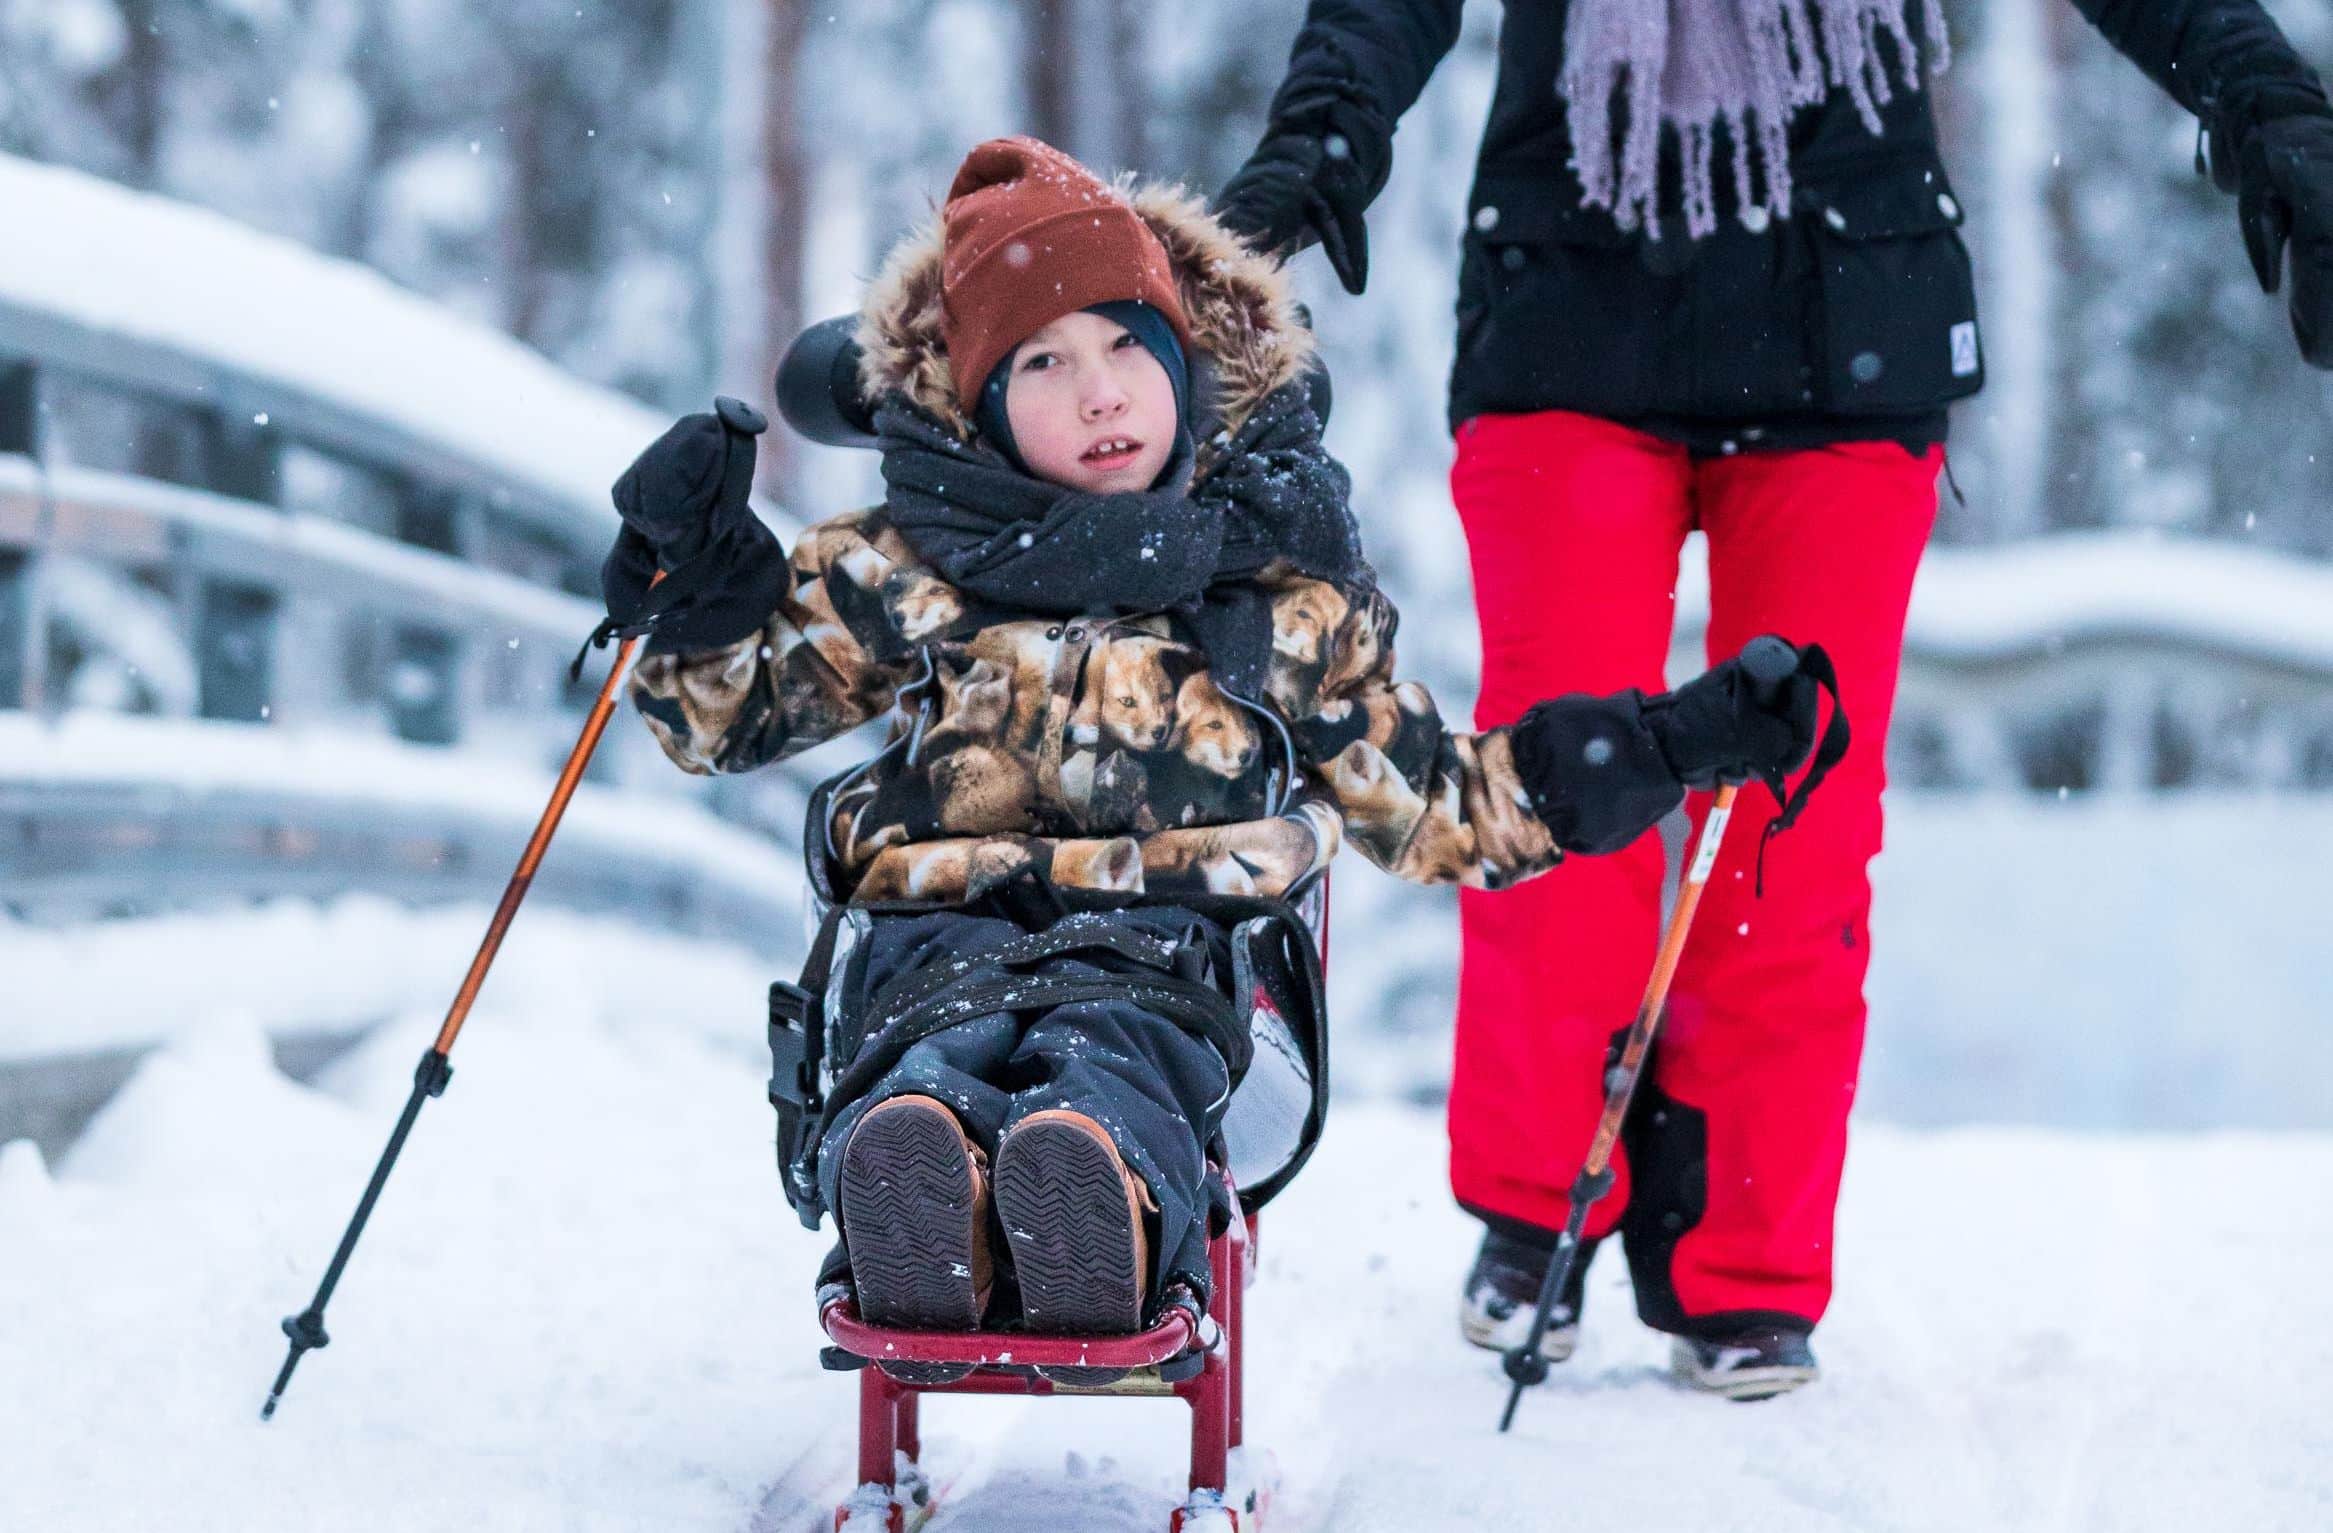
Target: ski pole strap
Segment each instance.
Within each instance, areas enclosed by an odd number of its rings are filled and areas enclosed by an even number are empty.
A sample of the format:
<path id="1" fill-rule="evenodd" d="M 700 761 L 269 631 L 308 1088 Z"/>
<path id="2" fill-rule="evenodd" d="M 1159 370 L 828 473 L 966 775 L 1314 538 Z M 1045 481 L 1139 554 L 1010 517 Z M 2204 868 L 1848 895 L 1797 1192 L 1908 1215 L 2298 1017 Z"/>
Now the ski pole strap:
<path id="1" fill-rule="evenodd" d="M 632 639 L 652 633 L 659 619 L 696 594 L 687 584 L 674 578 L 666 578 L 658 582 L 631 617 L 620 620 L 612 615 L 603 618 L 585 638 L 570 664 L 570 682 L 579 681 L 582 669 L 593 650 L 605 648 L 611 641 Z M 685 573 L 689 567 L 684 565 L 678 573 Z"/>
<path id="2" fill-rule="evenodd" d="M 592 651 L 605 648 L 613 639 L 633 636 L 613 618 L 603 618 L 585 638 L 570 663 L 569 674 L 571 683 L 579 681 L 581 672 Z"/>
<path id="3" fill-rule="evenodd" d="M 661 570 L 649 557 L 645 572 L 628 566 L 620 578 L 607 584 L 639 585 L 640 593 L 635 599 L 626 592 L 610 590 L 610 612 L 586 637 L 570 665 L 570 681 L 578 681 L 589 654 L 615 640 L 627 640 L 651 634 L 662 621 L 688 609 L 731 577 L 739 553 L 719 542 L 672 570 Z M 620 545 L 611 563 L 633 552 Z M 614 613 L 617 607 L 627 609 L 621 618 Z"/>
<path id="4" fill-rule="evenodd" d="M 1811 797 L 1846 754 L 1851 744 L 1851 727 L 1840 696 L 1835 666 L 1820 644 L 1809 644 L 1799 651 L 1798 670 L 1831 696 L 1831 717 L 1814 752 L 1809 769 L 1795 791 L 1785 793 L 1785 779 L 1778 773 L 1764 779 L 1776 800 L 1778 812 L 1762 833 L 1756 860 L 1755 895 L 1762 899 L 1765 856 L 1771 841 L 1795 825 Z"/>

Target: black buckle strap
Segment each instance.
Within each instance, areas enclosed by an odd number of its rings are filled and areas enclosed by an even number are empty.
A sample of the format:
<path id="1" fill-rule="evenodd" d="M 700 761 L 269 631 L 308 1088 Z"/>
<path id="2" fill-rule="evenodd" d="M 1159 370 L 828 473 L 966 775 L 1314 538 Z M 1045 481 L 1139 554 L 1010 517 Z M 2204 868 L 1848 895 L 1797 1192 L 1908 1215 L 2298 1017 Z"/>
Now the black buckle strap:
<path id="1" fill-rule="evenodd" d="M 980 951 L 910 973 L 882 988 L 869 998 L 870 1037 L 944 990 L 959 983 L 966 973 L 988 968 L 1024 969 L 1047 960 L 1082 951 L 1107 951 L 1128 962 L 1168 974 L 1176 973 L 1177 943 L 1110 922 L 1098 914 L 1082 921 L 1072 917 L 992 949 Z"/>
<path id="2" fill-rule="evenodd" d="M 824 1001 L 839 930 L 848 910 L 838 905 L 825 912 L 798 982 L 776 981 L 769 987 L 767 1038 L 773 1062 L 767 1096 L 778 1117 L 776 1149 L 783 1192 L 806 1228 L 816 1229 L 824 1211 L 813 1175 L 809 1175 L 811 1138 L 824 1118 L 825 1104 L 820 1087 L 825 1052 Z"/>

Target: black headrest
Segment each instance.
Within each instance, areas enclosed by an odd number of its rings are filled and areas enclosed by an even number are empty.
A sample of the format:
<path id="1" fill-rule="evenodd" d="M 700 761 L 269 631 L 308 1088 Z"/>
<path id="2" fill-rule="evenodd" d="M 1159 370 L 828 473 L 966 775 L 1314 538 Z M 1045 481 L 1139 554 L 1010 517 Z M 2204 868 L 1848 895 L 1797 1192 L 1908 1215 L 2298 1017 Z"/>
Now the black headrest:
<path id="1" fill-rule="evenodd" d="M 861 351 L 854 337 L 858 317 L 846 313 L 808 327 L 790 346 L 777 369 L 774 396 L 782 417 L 795 431 L 814 442 L 837 447 L 873 447 L 875 443 L 871 413 L 861 393 L 859 367 Z"/>
<path id="2" fill-rule="evenodd" d="M 825 320 L 806 329 L 789 348 L 779 366 L 775 381 L 775 399 L 782 417 L 797 433 L 819 444 L 840 447 L 873 447 L 876 443 L 870 406 L 861 393 L 860 368 L 861 351 L 855 339 L 857 316 L 846 314 Z M 1316 353 L 1305 377 L 1315 414 L 1326 425 L 1334 397 L 1328 371 Z M 1309 329 L 1311 316 L 1299 307 L 1299 316 Z"/>

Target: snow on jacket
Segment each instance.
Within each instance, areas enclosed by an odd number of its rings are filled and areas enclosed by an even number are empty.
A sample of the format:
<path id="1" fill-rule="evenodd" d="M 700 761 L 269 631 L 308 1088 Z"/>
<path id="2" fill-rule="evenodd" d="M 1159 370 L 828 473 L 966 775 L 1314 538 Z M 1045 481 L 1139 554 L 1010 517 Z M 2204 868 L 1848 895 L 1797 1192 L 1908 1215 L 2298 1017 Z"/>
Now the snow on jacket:
<path id="1" fill-rule="evenodd" d="M 1519 779 L 1506 730 L 1451 732 L 1424 687 L 1394 679 L 1395 608 L 1372 584 L 1323 581 L 1270 567 L 1257 580 L 1271 598 L 1272 653 L 1262 697 L 1232 696 L 1164 613 L 1068 618 L 996 612 L 939 577 L 876 506 L 810 527 L 791 551 L 789 589 L 760 631 L 722 648 L 645 655 L 630 684 L 635 704 L 672 760 L 693 773 L 742 771 L 798 753 L 890 711 L 888 745 L 832 798 L 829 836 L 839 880 L 855 900 L 964 900 L 1029 867 L 1060 885 L 1124 891 L 1278 894 L 1329 860 L 1347 835 L 1377 864 L 1407 879 L 1497 888 L 1553 867 L 1561 853 Z M 1300 381 L 1311 353 L 1285 278 L 1178 193 L 1147 189 L 1130 195 L 1169 252 L 1215 397 L 1201 468 L 1259 401 Z M 860 326 L 869 395 L 895 389 L 964 431 L 940 340 L 939 241 L 931 230 L 903 244 L 870 290 Z"/>

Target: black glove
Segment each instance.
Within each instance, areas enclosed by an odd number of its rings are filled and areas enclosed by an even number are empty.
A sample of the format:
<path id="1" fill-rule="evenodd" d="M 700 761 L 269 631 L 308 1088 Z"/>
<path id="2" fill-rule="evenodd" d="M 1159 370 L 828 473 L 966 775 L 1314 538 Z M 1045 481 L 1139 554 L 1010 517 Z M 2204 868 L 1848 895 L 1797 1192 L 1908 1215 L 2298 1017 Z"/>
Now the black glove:
<path id="1" fill-rule="evenodd" d="M 627 529 L 646 541 L 659 567 L 668 573 L 698 556 L 721 537 L 754 518 L 748 504 L 756 458 L 755 438 L 768 427 L 766 418 L 751 406 L 725 395 L 717 399 L 715 412 L 685 415 L 639 455 L 612 486 L 613 502 Z"/>
<path id="2" fill-rule="evenodd" d="M 1788 655 L 1789 671 L 1777 675 L 1780 665 L 1758 676 L 1742 656 L 1724 661 L 1675 691 L 1646 700 L 1646 723 L 1671 768 L 1688 787 L 1709 788 L 1720 782 L 1758 780 L 1776 784 L 1806 760 L 1814 748 L 1820 689 L 1815 678 L 1796 664 L 1798 653 L 1779 641 L 1759 640 L 1758 646 L 1776 645 Z"/>
<path id="3" fill-rule="evenodd" d="M 788 566 L 777 540 L 748 505 L 756 455 L 755 438 L 768 423 L 752 406 L 725 396 L 717 399 L 715 413 L 685 416 L 640 454 L 613 486 L 613 500 L 624 524 L 601 570 L 602 592 L 608 615 L 577 656 L 575 675 L 588 651 L 616 636 L 650 634 L 650 650 L 711 650 L 736 642 L 761 626 L 788 588 Z"/>
<path id="4" fill-rule="evenodd" d="M 2274 295 L 2280 289 L 2288 244 L 2291 252 L 2290 318 L 2304 359 L 2315 367 L 2333 369 L 2333 116 L 2319 111 L 2272 118 L 2248 126 L 2223 122 L 2212 131 L 2212 172 L 2221 189 L 2237 192 L 2240 224 L 2253 267 L 2264 291 Z"/>
<path id="5" fill-rule="evenodd" d="M 1363 110 L 1341 102 L 1275 121 L 1262 142 L 1219 192 L 1214 209 L 1220 222 L 1258 249 L 1288 258 L 1317 240 L 1347 292 L 1361 294 L 1367 281 L 1366 207 L 1383 185 L 1390 168 L 1390 135 Z"/>
<path id="6" fill-rule="evenodd" d="M 1559 848 L 1568 851 L 1603 856 L 1628 846 L 1683 800 L 1683 785 L 1647 724 L 1645 697 L 1633 689 L 1612 695 L 1570 694 L 1538 703 L 1509 728 L 1509 742 L 1518 775 L 1536 813 Z"/>

